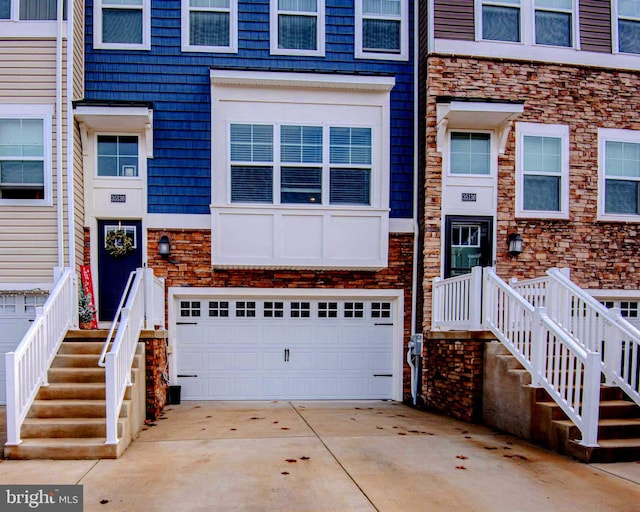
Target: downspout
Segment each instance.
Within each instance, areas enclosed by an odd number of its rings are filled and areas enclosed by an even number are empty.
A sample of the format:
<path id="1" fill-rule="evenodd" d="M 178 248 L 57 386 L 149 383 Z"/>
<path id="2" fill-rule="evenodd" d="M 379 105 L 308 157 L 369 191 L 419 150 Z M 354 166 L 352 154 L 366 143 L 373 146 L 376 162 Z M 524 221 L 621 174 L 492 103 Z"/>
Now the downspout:
<path id="1" fill-rule="evenodd" d="M 69 248 L 68 265 L 74 272 L 76 266 L 75 241 L 75 208 L 74 185 L 74 147 L 75 137 L 73 111 L 72 105 L 74 84 L 74 37 L 73 12 L 74 0 L 68 0 L 67 5 L 67 187 L 68 229 L 69 236 L 68 243 Z"/>
<path id="2" fill-rule="evenodd" d="M 65 263 L 64 246 L 64 206 L 63 179 L 62 137 L 62 67 L 63 47 L 62 43 L 63 31 L 63 0 L 57 1 L 56 28 L 56 105 L 55 109 L 56 123 L 56 198 L 58 245 L 58 267 L 63 268 Z"/>

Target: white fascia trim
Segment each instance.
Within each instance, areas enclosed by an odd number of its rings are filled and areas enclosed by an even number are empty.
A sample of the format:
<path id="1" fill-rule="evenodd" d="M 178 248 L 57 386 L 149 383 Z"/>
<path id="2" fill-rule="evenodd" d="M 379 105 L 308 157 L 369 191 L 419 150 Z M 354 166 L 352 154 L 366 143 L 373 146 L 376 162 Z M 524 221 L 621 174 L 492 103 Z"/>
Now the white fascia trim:
<path id="1" fill-rule="evenodd" d="M 584 290 L 595 298 L 599 300 L 614 299 L 635 299 L 640 300 L 640 290 L 628 290 L 614 289 L 610 290 L 604 289 L 586 289 Z"/>
<path id="2" fill-rule="evenodd" d="M 146 219 L 147 223 L 146 227 L 150 229 L 193 229 L 211 231 L 211 218 L 210 214 L 147 214 Z"/>
<path id="3" fill-rule="evenodd" d="M 406 233 L 414 233 L 414 219 L 389 218 L 389 233 L 403 234 Z"/>
<path id="4" fill-rule="evenodd" d="M 4 20 L 0 22 L 0 33 L 3 38 L 34 39 L 55 39 L 57 34 L 57 24 L 55 20 L 49 21 L 24 21 Z M 66 31 L 67 22 L 63 20 L 63 39 L 67 39 L 67 29 Z"/>
<path id="5" fill-rule="evenodd" d="M 570 210 L 569 199 L 570 161 L 569 139 L 570 133 L 569 125 L 520 122 L 516 124 L 516 183 L 515 206 L 515 218 L 564 219 L 568 219 Z M 548 137 L 556 137 L 561 139 L 562 156 L 561 167 L 561 187 L 560 194 L 561 208 L 559 212 L 528 210 L 524 210 L 523 205 L 524 196 L 523 185 L 524 180 L 523 161 L 524 135 Z"/>
<path id="6" fill-rule="evenodd" d="M 28 283 L 20 282 L 16 283 L 10 282 L 0 282 L 0 295 L 7 292 L 17 292 L 37 290 L 41 290 L 50 292 L 54 286 L 54 282 L 38 282 Z"/>
<path id="7" fill-rule="evenodd" d="M 311 89 L 315 88 L 370 91 L 375 92 L 389 92 L 395 84 L 395 77 L 366 77 L 349 75 L 281 72 L 260 72 L 229 70 L 210 70 L 210 84 L 224 86 L 282 87 Z"/>
<path id="8" fill-rule="evenodd" d="M 435 39 L 433 53 L 442 55 L 463 56 L 478 58 L 505 59 L 533 61 L 547 63 L 573 65 L 612 69 L 640 70 L 640 59 L 638 55 L 624 54 L 607 54 L 566 48 L 542 46 L 528 46 L 521 43 L 515 43 L 480 41 L 473 42 L 444 39 Z"/>

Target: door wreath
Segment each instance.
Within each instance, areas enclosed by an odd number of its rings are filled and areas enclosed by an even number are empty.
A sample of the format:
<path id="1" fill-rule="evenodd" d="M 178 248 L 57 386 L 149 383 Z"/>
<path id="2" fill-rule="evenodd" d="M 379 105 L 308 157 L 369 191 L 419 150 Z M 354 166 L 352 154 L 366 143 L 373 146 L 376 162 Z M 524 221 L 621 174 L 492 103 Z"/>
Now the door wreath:
<path id="1" fill-rule="evenodd" d="M 129 237 L 124 229 L 116 229 L 107 233 L 105 243 L 105 248 L 107 252 L 111 257 L 118 258 L 125 256 L 133 251 L 134 247 L 132 239 Z"/>

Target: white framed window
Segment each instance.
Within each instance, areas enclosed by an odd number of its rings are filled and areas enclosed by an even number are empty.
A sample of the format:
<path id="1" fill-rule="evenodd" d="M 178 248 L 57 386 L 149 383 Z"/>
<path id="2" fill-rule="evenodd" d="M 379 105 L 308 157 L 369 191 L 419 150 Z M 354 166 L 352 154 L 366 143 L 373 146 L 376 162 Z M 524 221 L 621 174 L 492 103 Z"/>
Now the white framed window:
<path id="1" fill-rule="evenodd" d="M 0 205 L 39 205 L 46 206 L 52 204 L 52 162 L 52 121 L 53 107 L 30 105 L 0 106 Z"/>
<path id="2" fill-rule="evenodd" d="M 355 58 L 361 58 L 392 60 L 408 60 L 408 55 L 409 19 L 408 0 L 355 0 Z"/>
<path id="3" fill-rule="evenodd" d="M 98 177 L 118 177 L 135 178 L 139 177 L 139 138 L 135 135 L 97 135 L 96 139 L 97 149 L 96 153 L 97 157 L 96 172 Z"/>
<path id="4" fill-rule="evenodd" d="M 577 14 L 577 0 L 476 0 L 475 6 L 476 28 L 476 40 L 557 47 L 577 47 L 578 18 Z"/>
<path id="5" fill-rule="evenodd" d="M 516 123 L 516 216 L 542 218 L 568 218 L 569 214 L 569 126 L 532 123 Z"/>
<path id="6" fill-rule="evenodd" d="M 95 0 L 93 16 L 94 22 L 94 47 L 98 49 L 128 49 L 149 50 L 151 38 L 150 30 L 151 20 L 151 5 L 150 0 Z"/>
<path id="7" fill-rule="evenodd" d="M 492 149 L 491 132 L 452 131 L 449 134 L 449 174 L 454 175 L 488 175 L 492 174 Z"/>
<path id="8" fill-rule="evenodd" d="M 325 0 L 270 0 L 270 41 L 272 54 L 291 55 L 324 56 L 325 50 Z"/>
<path id="9" fill-rule="evenodd" d="M 612 5 L 612 21 L 613 49 L 615 53 L 621 53 L 640 54 L 640 0 L 613 0 Z"/>
<path id="10" fill-rule="evenodd" d="M 14 295 L 0 295 L 0 314 L 9 315 L 13 315 L 17 313 L 17 309 L 16 296 Z"/>
<path id="11" fill-rule="evenodd" d="M 640 222 L 640 131 L 628 130 L 608 129 L 600 128 L 599 136 L 599 220 L 615 220 Z"/>
<path id="12" fill-rule="evenodd" d="M 230 123 L 229 130 L 230 149 L 230 203 L 250 203 L 369 206 L 371 201 L 372 148 L 373 132 L 371 127 L 357 127 L 310 125 Z"/>
<path id="13" fill-rule="evenodd" d="M 57 18 L 57 8 L 58 0 L 0 0 L 0 20 L 29 21 L 55 21 Z M 66 7 L 67 1 L 63 1 L 63 16 L 66 20 Z"/>
<path id="14" fill-rule="evenodd" d="M 190 51 L 224 53 L 237 53 L 237 0 L 182 0 L 182 15 L 181 19 L 182 35 L 182 51 Z"/>

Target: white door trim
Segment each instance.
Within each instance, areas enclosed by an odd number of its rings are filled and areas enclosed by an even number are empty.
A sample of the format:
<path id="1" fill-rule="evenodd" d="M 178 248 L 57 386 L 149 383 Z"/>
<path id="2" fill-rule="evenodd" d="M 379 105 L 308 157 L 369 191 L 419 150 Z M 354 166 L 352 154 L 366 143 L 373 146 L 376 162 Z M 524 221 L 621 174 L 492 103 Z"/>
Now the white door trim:
<path id="1" fill-rule="evenodd" d="M 392 400 L 402 401 L 403 397 L 404 326 L 404 291 L 397 289 L 322 289 L 315 288 L 307 289 L 293 288 L 289 289 L 275 288 L 178 287 L 169 287 L 168 294 L 169 352 L 170 382 L 177 382 L 176 360 L 178 348 L 176 342 L 176 323 L 178 316 L 176 309 L 176 299 L 181 298 L 208 296 L 213 297 L 272 298 L 285 298 L 290 297 L 316 299 L 378 299 L 389 301 L 393 304 L 393 316 L 394 320 L 393 335 L 393 369 Z"/>

